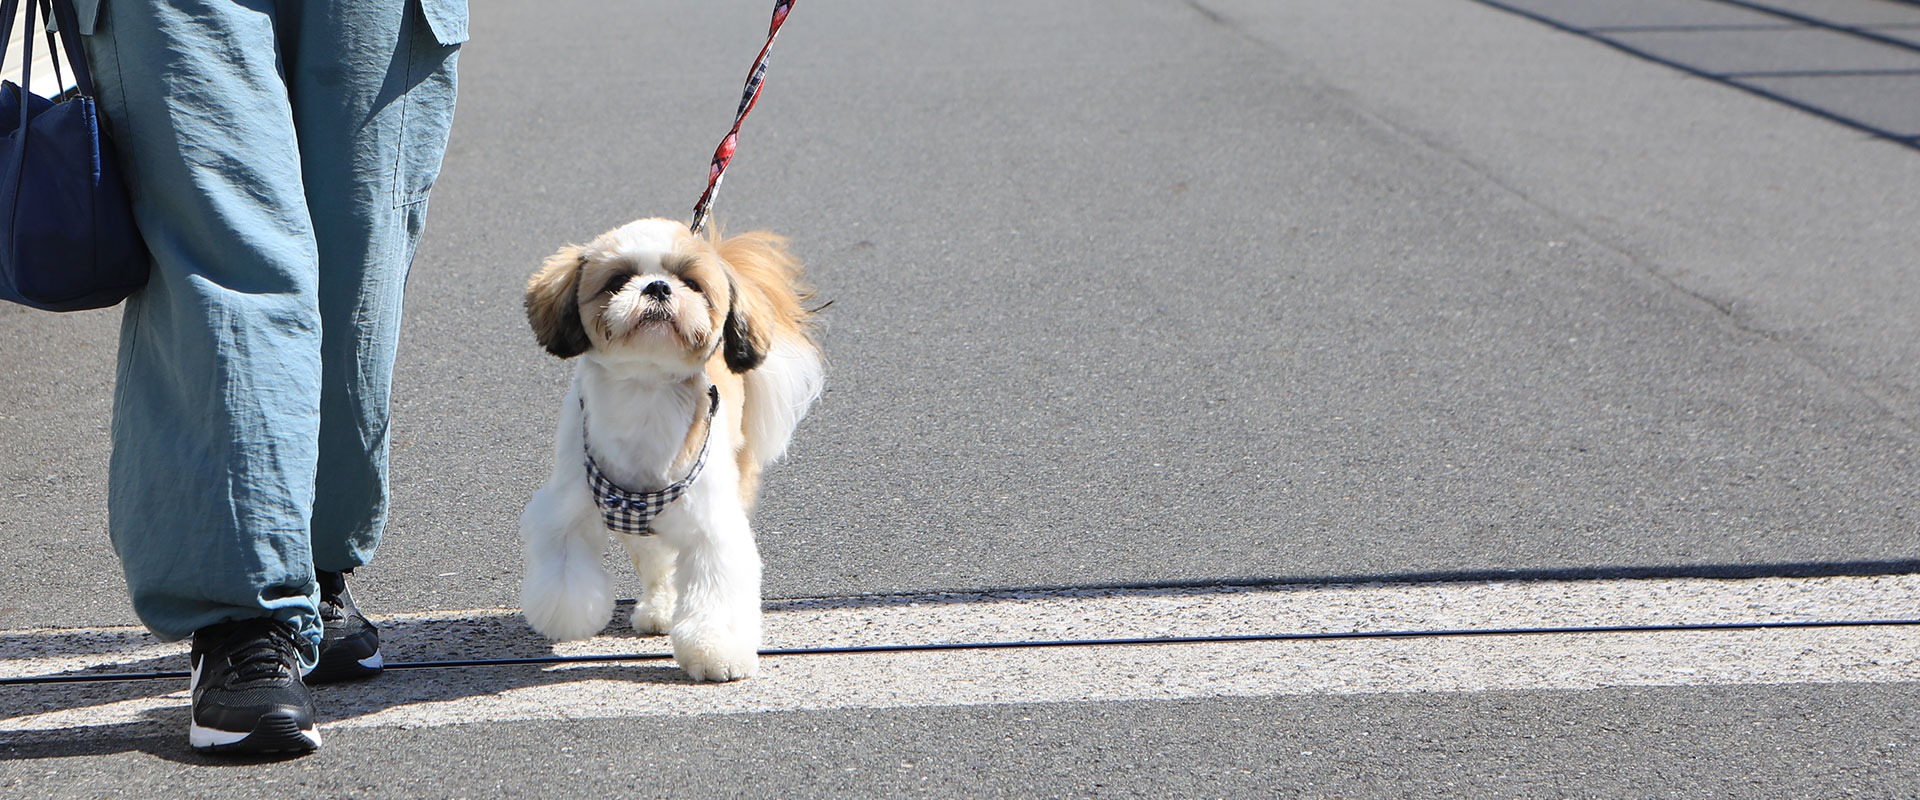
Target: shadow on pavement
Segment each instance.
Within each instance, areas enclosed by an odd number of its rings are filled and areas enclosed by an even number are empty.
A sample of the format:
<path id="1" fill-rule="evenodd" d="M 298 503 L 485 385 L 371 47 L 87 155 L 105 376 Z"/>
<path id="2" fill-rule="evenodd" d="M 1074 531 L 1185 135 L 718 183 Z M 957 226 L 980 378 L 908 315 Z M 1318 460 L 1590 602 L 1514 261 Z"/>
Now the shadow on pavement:
<path id="1" fill-rule="evenodd" d="M 159 645 L 141 631 L 54 631 L 0 634 L 0 651 L 13 661 L 42 657 L 94 657 L 86 666 L 35 677 L 138 675 L 159 677 L 91 682 L 23 684 L 0 687 L 0 761 L 142 752 L 180 763 L 220 765 L 257 762 L 200 756 L 187 748 L 188 707 L 185 644 Z M 570 665 L 562 670 L 536 664 L 501 665 L 390 669 L 373 679 L 313 687 L 316 707 L 323 725 L 373 714 L 398 706 L 453 702 L 515 690 L 583 681 L 621 681 L 639 684 L 696 684 L 674 665 Z M 503 614 L 459 619 L 379 619 L 389 664 L 419 663 L 454 658 L 518 659 L 554 656 L 554 645 L 525 627 L 517 615 Z M 624 603 L 605 635 L 642 640 L 627 629 L 628 603 Z M 178 649 L 157 656 L 154 648 Z"/>
<path id="2" fill-rule="evenodd" d="M 247 763 L 194 755 L 184 742 L 188 709 L 185 643 L 162 645 L 137 629 L 20 631 L 0 634 L 0 666 L 40 659 L 64 659 L 79 664 L 59 673 L 28 673 L 36 677 L 139 675 L 141 679 L 0 685 L 0 762 L 138 752 L 185 764 Z M 324 724 L 370 716 L 401 706 L 429 706 L 500 695 L 511 691 L 590 681 L 653 685 L 692 685 L 696 683 L 670 662 L 586 664 L 492 664 L 441 666 L 435 662 L 555 657 L 555 646 L 529 629 L 516 613 L 506 613 L 380 617 L 385 653 L 392 667 L 376 679 L 315 687 L 316 705 Z M 870 608 L 906 604 L 966 604 L 1012 602 L 1037 593 L 1142 594 L 1193 596 L 1289 587 L 1307 590 L 1328 585 L 1467 582 L 1590 581 L 1633 579 L 1828 577 L 1920 574 L 1920 560 L 1870 561 L 1425 572 L 1141 584 L 1023 587 L 945 594 L 883 595 L 770 601 L 768 611 L 788 611 L 812 608 Z M 633 635 L 627 625 L 632 603 L 624 600 L 603 636 L 655 645 L 631 650 L 665 651 L 664 638 Z"/>
<path id="3" fill-rule="evenodd" d="M 1920 559 L 1756 564 L 1711 564 L 1655 566 L 1586 567 L 1521 570 L 1495 569 L 1328 575 L 1230 577 L 1200 581 L 1006 586 L 947 592 L 921 592 L 822 598 L 796 598 L 767 601 L 764 606 L 769 612 L 824 607 L 847 608 L 892 606 L 906 602 L 935 603 L 988 603 L 1020 600 L 1024 594 L 1153 592 L 1157 594 L 1203 595 L 1255 588 L 1296 587 L 1308 588 L 1337 585 L 1639 580 L 1660 579 L 1730 579 L 1860 577 L 1920 574 Z"/>

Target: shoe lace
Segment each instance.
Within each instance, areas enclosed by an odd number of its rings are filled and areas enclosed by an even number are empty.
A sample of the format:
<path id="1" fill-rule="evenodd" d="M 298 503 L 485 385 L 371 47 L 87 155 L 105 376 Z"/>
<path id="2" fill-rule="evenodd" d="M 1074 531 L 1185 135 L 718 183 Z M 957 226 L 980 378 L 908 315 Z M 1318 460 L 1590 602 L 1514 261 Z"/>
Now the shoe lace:
<path id="1" fill-rule="evenodd" d="M 320 573 L 317 578 L 321 588 L 318 610 L 323 621 L 338 621 L 346 618 L 344 573 Z"/>
<path id="2" fill-rule="evenodd" d="M 228 656 L 234 683 L 284 680 L 292 676 L 289 658 L 290 654 L 275 643 L 263 643 Z"/>
<path id="3" fill-rule="evenodd" d="M 277 631 L 263 635 L 250 635 L 245 628 L 231 633 L 231 648 L 224 653 L 214 652 L 210 656 L 224 659 L 229 667 L 223 684 L 235 688 L 263 682 L 278 682 L 293 678 L 299 657 L 290 638 Z"/>

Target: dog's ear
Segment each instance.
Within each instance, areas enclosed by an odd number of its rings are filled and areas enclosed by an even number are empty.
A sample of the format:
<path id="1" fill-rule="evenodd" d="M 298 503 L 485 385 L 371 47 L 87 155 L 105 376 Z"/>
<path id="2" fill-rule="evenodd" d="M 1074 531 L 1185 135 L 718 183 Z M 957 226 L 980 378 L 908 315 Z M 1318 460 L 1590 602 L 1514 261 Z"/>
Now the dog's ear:
<path id="1" fill-rule="evenodd" d="M 582 247 L 569 245 L 548 258 L 531 279 L 526 289 L 525 304 L 529 321 L 539 342 L 552 354 L 563 359 L 575 357 L 587 351 L 592 346 L 580 316 L 578 300 L 578 283 L 585 260 Z"/>
<path id="2" fill-rule="evenodd" d="M 762 365 L 775 342 L 806 337 L 801 328 L 807 315 L 800 305 L 812 295 L 801 280 L 802 264 L 787 250 L 785 238 L 763 231 L 757 231 L 717 240 L 715 248 L 727 270 L 730 290 L 730 304 L 724 327 L 723 355 L 728 366 L 735 373 L 743 373 Z"/>
<path id="3" fill-rule="evenodd" d="M 764 362 L 768 345 L 763 334 L 754 325 L 752 308 L 755 304 L 754 299 L 742 297 L 741 286 L 730 277 L 729 282 L 730 306 L 724 322 L 722 352 L 725 363 L 734 373 L 745 373 L 759 366 Z"/>

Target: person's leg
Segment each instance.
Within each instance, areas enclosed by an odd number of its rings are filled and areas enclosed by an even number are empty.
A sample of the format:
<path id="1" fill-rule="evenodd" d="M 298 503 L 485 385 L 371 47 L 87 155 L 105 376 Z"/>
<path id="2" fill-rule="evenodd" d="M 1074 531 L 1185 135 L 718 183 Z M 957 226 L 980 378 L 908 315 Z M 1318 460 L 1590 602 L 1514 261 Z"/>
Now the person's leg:
<path id="1" fill-rule="evenodd" d="M 116 384 L 108 500 L 111 536 L 125 568 L 135 610 L 158 637 L 172 641 L 225 621 L 269 616 L 292 627 L 304 664 L 314 664 L 320 633 L 309 531 L 319 447 L 322 373 L 318 257 L 270 2 L 162 1 L 109 2 L 87 43 L 105 117 L 128 172 L 135 213 L 155 262 L 151 282 L 125 304 Z"/>
<path id="2" fill-rule="evenodd" d="M 414 2 L 390 0 L 342 0 L 338 2 L 291 2 L 282 25 L 286 72 L 305 175 L 306 196 L 318 244 L 323 373 L 317 492 L 311 527 L 314 566 L 329 573 L 350 570 L 371 561 L 386 522 L 390 386 L 400 326 L 404 285 L 424 221 L 428 190 L 438 173 L 452 117 L 456 46 L 442 45 Z"/>
<path id="3" fill-rule="evenodd" d="M 318 684 L 377 675 L 383 663 L 377 630 L 355 607 L 342 574 L 371 561 L 384 529 L 388 506 L 389 399 L 405 283 L 424 220 L 427 191 L 437 175 L 451 122 L 455 46 L 440 43 L 415 3 L 392 0 L 284 3 L 280 27 L 283 61 L 303 163 L 307 199 L 318 245 L 323 377 L 316 496 L 310 531 L 324 626 L 321 659 L 308 681 Z"/>

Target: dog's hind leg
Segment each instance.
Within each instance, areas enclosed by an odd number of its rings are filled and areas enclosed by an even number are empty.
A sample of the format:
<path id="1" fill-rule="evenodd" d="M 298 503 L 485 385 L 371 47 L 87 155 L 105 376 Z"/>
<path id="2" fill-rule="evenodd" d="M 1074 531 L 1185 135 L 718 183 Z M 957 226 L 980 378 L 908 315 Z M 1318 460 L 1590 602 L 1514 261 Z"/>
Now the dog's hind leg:
<path id="1" fill-rule="evenodd" d="M 668 633 L 671 627 L 677 595 L 675 575 L 676 550 L 662 542 L 657 536 L 620 536 L 620 541 L 627 551 L 641 581 L 642 591 L 632 615 L 631 624 L 635 632 L 644 635 L 656 635 Z"/>
<path id="2" fill-rule="evenodd" d="M 577 486 L 548 484 L 536 493 L 521 517 L 520 525 L 524 546 L 526 573 L 522 588 L 522 610 L 529 623 L 542 635 L 557 641 L 589 638 L 603 630 L 611 619 L 614 604 L 612 580 L 602 564 L 608 535 L 584 485 Z"/>

